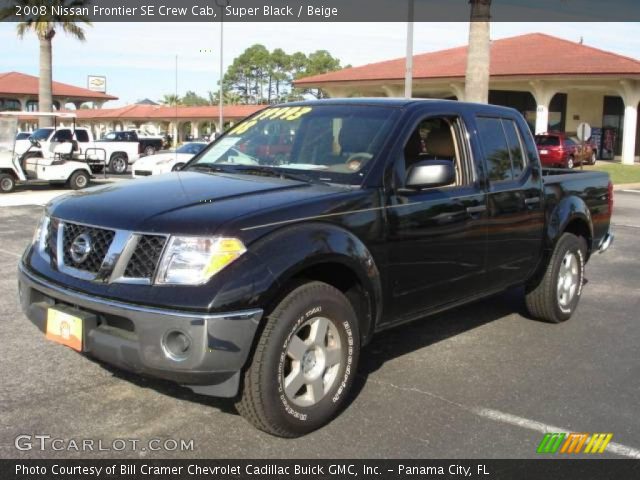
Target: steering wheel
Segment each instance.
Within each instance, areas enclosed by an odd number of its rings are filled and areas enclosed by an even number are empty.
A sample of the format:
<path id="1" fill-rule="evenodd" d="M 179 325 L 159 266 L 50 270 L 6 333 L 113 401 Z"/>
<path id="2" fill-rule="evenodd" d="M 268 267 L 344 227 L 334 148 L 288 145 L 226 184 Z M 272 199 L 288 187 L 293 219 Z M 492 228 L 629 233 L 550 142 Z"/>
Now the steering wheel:
<path id="1" fill-rule="evenodd" d="M 41 146 L 40 142 L 36 139 L 30 136 L 28 139 L 30 141 L 31 145 L 37 148 L 41 148 Z"/>
<path id="2" fill-rule="evenodd" d="M 358 152 L 350 155 L 345 162 L 348 169 L 352 171 L 356 171 L 360 169 L 364 163 L 372 159 L 373 155 L 367 152 Z"/>

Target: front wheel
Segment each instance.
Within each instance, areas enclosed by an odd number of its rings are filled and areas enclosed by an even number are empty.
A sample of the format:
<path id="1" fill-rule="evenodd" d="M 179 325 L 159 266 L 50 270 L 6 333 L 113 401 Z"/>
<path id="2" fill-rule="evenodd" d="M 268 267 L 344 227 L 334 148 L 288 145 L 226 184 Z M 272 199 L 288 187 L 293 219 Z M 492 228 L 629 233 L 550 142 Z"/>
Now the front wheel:
<path id="1" fill-rule="evenodd" d="M 71 189 L 76 190 L 80 190 L 85 188 L 89 185 L 90 177 L 88 173 L 81 170 L 82 171 L 77 171 L 72 174 L 69 180 L 69 185 Z"/>
<path id="2" fill-rule="evenodd" d="M 327 284 L 319 282 L 309 282 L 294 289 L 284 298 L 268 317 L 249 366 L 244 375 L 242 392 L 236 406 L 243 417 L 259 429 L 276 436 L 287 437 L 299 437 L 327 424 L 339 411 L 352 385 L 358 362 L 360 346 L 357 317 L 348 299 L 338 290 Z"/>
<path id="3" fill-rule="evenodd" d="M 119 154 L 115 154 L 111 159 L 109 163 L 109 169 L 111 173 L 116 174 L 122 174 L 126 173 L 128 162 L 126 156 Z"/>
<path id="4" fill-rule="evenodd" d="M 529 312 L 534 318 L 554 323 L 559 323 L 567 320 L 571 317 L 578 305 L 584 282 L 584 271 L 587 249 L 585 240 L 570 233 L 564 233 L 557 243 L 545 272 L 541 279 L 527 286 L 526 293 L 526 305 Z"/>
<path id="5" fill-rule="evenodd" d="M 0 174 L 0 193 L 11 193 L 15 188 L 16 183 L 15 179 L 12 175 L 8 174 Z"/>
<path id="6" fill-rule="evenodd" d="M 150 145 L 144 149 L 144 152 L 145 156 L 149 156 L 155 154 L 156 151 L 154 147 Z"/>

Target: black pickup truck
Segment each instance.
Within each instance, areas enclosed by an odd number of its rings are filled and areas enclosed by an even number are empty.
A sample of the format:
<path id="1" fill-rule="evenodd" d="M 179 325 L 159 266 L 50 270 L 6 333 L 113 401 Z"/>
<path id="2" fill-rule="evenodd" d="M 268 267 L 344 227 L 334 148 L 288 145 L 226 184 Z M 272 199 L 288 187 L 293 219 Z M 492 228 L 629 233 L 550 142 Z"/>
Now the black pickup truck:
<path id="1" fill-rule="evenodd" d="M 279 436 L 298 436 L 325 425 L 339 410 L 352 386 L 361 349 L 376 332 L 521 285 L 531 317 L 550 322 L 564 322 L 575 312 L 584 287 L 584 268 L 591 255 L 611 245 L 612 186 L 606 173 L 553 170 L 542 170 L 534 141 L 525 120 L 513 109 L 438 100 L 354 99 L 294 103 L 264 110 L 237 125 L 177 172 L 134 182 L 94 188 L 50 202 L 19 267 L 20 298 L 25 315 L 51 339 L 123 369 L 174 381 L 202 394 L 236 398 L 239 411 L 256 427 Z M 262 156 L 274 142 L 282 142 L 281 157 Z"/>

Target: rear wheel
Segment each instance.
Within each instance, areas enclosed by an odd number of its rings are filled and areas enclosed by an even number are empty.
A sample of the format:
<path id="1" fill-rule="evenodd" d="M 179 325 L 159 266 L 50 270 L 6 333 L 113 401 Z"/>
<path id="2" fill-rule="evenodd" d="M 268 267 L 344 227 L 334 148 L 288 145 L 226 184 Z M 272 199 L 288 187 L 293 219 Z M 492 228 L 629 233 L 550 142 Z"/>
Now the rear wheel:
<path id="1" fill-rule="evenodd" d="M 569 169 L 573 169 L 575 164 L 574 165 L 574 161 L 573 157 L 569 157 L 568 161 L 567 162 L 567 168 Z"/>
<path id="2" fill-rule="evenodd" d="M 564 233 L 557 243 L 543 276 L 534 284 L 528 285 L 526 291 L 526 303 L 528 311 L 534 318 L 554 323 L 559 323 L 569 319 L 577 307 L 582 291 L 584 279 L 584 269 L 587 250 L 587 245 L 585 240 L 570 233 Z"/>
<path id="3" fill-rule="evenodd" d="M 128 164 L 127 157 L 122 154 L 116 154 L 112 156 L 112 157 L 109 163 L 109 169 L 111 173 L 117 174 L 121 174 L 126 173 L 127 168 Z"/>
<path id="4" fill-rule="evenodd" d="M 85 188 L 89 185 L 90 177 L 88 173 L 84 171 L 80 170 L 73 173 L 69 180 L 69 185 L 71 189 L 76 190 L 80 190 Z"/>
<path id="5" fill-rule="evenodd" d="M 359 338 L 357 318 L 350 302 L 340 291 L 327 284 L 319 282 L 310 282 L 292 290 L 279 304 L 268 317 L 251 362 L 244 376 L 242 392 L 236 406 L 243 417 L 259 429 L 276 436 L 287 437 L 301 436 L 325 425 L 338 413 L 353 382 L 359 355 Z"/>
<path id="6" fill-rule="evenodd" d="M 144 154 L 147 156 L 155 154 L 156 150 L 154 146 L 148 145 L 144 150 Z"/>
<path id="7" fill-rule="evenodd" d="M 0 193 L 8 193 L 12 192 L 15 188 L 16 183 L 15 179 L 12 175 L 8 174 L 0 174 Z"/>

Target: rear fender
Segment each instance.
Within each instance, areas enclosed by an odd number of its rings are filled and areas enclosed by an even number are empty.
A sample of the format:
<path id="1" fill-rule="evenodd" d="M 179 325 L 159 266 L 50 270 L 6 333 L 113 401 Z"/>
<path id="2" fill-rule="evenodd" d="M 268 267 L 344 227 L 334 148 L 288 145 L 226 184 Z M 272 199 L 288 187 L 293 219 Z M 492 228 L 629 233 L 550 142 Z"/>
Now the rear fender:
<path id="1" fill-rule="evenodd" d="M 552 250 L 561 236 L 566 231 L 568 226 L 574 222 L 581 222 L 588 232 L 588 238 L 586 238 L 590 252 L 592 247 L 593 231 L 593 224 L 590 211 L 584 201 L 580 198 L 576 196 L 570 196 L 562 199 L 555 207 L 548 220 L 547 237 L 547 249 Z"/>

